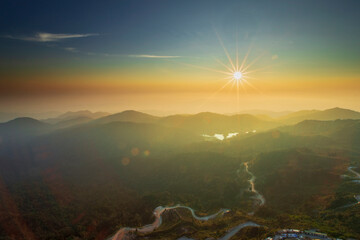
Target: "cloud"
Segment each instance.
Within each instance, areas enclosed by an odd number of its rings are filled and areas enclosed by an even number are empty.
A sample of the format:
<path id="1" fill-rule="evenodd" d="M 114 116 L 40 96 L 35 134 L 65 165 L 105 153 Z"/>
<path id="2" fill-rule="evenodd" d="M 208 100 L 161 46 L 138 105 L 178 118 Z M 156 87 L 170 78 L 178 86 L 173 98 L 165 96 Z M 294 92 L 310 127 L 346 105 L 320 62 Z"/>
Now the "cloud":
<path id="1" fill-rule="evenodd" d="M 178 58 L 182 56 L 169 56 L 153 55 L 128 55 L 129 57 L 144 58 Z"/>
<path id="2" fill-rule="evenodd" d="M 12 36 L 10 35 L 4 36 L 11 39 L 23 40 L 24 41 L 43 42 L 55 42 L 68 39 L 77 38 L 81 38 L 99 35 L 97 34 L 57 34 L 40 32 L 38 33 L 36 33 L 32 36 Z"/>
<path id="3" fill-rule="evenodd" d="M 71 47 L 67 47 L 63 49 L 70 52 L 80 52 L 75 48 Z"/>

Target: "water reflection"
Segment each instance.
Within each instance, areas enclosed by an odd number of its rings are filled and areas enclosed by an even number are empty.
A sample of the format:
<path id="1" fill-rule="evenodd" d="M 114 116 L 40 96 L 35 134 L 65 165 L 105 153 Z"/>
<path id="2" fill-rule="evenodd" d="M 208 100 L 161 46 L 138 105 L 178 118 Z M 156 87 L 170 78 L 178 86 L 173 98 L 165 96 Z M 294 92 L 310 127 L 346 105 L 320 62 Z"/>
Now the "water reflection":
<path id="1" fill-rule="evenodd" d="M 213 135 L 209 135 L 205 134 L 201 135 L 207 140 L 218 140 L 223 141 L 223 140 L 232 138 L 238 135 L 239 133 L 237 132 L 233 132 L 235 133 L 228 133 L 225 137 L 225 134 L 221 134 L 217 133 Z"/>

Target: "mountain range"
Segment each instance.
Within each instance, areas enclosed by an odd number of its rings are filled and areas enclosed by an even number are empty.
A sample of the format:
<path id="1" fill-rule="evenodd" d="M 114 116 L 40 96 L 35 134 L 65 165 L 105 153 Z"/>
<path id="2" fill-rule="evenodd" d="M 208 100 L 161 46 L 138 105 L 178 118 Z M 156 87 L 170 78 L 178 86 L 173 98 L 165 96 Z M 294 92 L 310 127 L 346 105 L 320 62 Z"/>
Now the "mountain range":
<path id="1" fill-rule="evenodd" d="M 17 223 L 12 216 L 22 216 L 22 226 L 27 225 L 39 239 L 107 239 L 122 226 L 136 227 L 153 222 L 152 213 L 157 206 L 171 206 L 180 204 L 191 207 L 201 214 L 218 211 L 223 208 L 232 210 L 222 218 L 203 224 L 181 212 L 168 213 L 161 228 L 145 237 L 149 239 L 176 239 L 182 236 L 203 239 L 224 234 L 228 228 L 241 220 L 257 222 L 267 227 L 266 234 L 281 228 L 298 227 L 310 228 L 315 226 L 337 238 L 360 238 L 358 226 L 359 208 L 342 206 L 353 206 L 354 198 L 360 189 L 355 177 L 348 172 L 349 166 L 360 172 L 360 113 L 352 110 L 334 108 L 322 111 L 314 110 L 292 113 L 277 118 L 246 114 L 226 115 L 207 112 L 193 114 L 159 117 L 131 110 L 113 114 L 87 112 L 70 112 L 51 119 L 41 120 L 26 117 L 18 118 L 0 124 L 0 238 L 11 232 L 13 239 L 24 239 L 23 232 L 17 230 Z M 254 186 L 267 201 L 260 207 L 256 200 L 257 195 L 249 189 L 250 170 L 255 176 Z M 215 133 L 225 136 L 229 133 L 238 133 L 229 138 L 206 140 Z M 8 212 L 10 206 L 18 206 L 17 212 Z"/>
<path id="2" fill-rule="evenodd" d="M 51 125 L 53 129 L 70 127 L 87 123 L 96 124 L 100 124 L 116 122 L 152 123 L 176 128 L 187 129 L 200 134 L 226 133 L 244 131 L 250 131 L 254 130 L 261 131 L 270 129 L 286 125 L 292 125 L 307 120 L 313 120 L 328 121 L 340 119 L 360 119 L 360 112 L 353 111 L 348 109 L 337 108 L 334 108 L 321 111 L 319 110 L 306 110 L 295 112 L 275 118 L 264 115 L 238 114 L 234 115 L 226 115 L 208 112 L 193 114 L 173 115 L 162 117 L 155 116 L 148 114 L 132 110 L 123 111 L 119 113 L 111 114 L 103 112 L 91 112 L 86 110 L 75 112 L 69 112 L 62 114 L 55 118 L 51 118 L 38 121 Z M 7 123 L 0 123 L 0 126 L 6 126 L 7 124 L 14 125 L 17 121 L 12 120 Z M 25 118 L 20 122 L 33 121 L 29 118 Z"/>

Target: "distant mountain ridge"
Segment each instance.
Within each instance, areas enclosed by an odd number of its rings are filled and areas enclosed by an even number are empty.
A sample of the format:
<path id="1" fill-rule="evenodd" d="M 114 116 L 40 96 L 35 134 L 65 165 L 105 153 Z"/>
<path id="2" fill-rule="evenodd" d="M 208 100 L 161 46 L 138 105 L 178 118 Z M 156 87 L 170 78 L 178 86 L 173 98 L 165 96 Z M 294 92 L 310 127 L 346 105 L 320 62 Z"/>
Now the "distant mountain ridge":
<path id="1" fill-rule="evenodd" d="M 232 115 L 243 114 L 260 115 L 265 115 L 272 118 L 277 118 L 288 115 L 294 112 L 290 111 L 273 111 L 257 109 L 252 109 L 254 110 L 248 110 L 240 111 L 239 113 L 235 114 L 229 114 Z"/>
<path id="2" fill-rule="evenodd" d="M 347 109 L 337 108 L 333 108 L 321 111 L 319 110 L 304 110 L 290 113 L 290 114 L 276 118 L 265 115 L 255 115 L 247 114 L 227 115 L 209 112 L 203 112 L 195 114 L 172 115 L 164 117 L 160 117 L 133 110 L 127 110 L 119 113 L 111 114 L 103 112 L 91 112 L 86 110 L 82 111 L 64 113 L 55 118 L 36 121 L 53 125 L 53 129 L 60 128 L 65 128 L 86 123 L 101 124 L 116 122 L 151 123 L 171 127 L 189 130 L 198 134 L 216 134 L 214 133 L 224 134 L 233 132 L 260 131 L 268 130 L 286 125 L 293 125 L 305 121 L 333 121 L 339 119 L 360 119 L 360 112 Z M 313 127 L 309 124 L 313 123 L 315 128 L 320 127 L 314 125 L 314 122 L 305 122 L 296 127 L 299 129 L 297 134 L 301 134 L 300 129 L 308 128 L 306 131 L 311 131 Z M 21 125 L 22 117 L 8 122 L 9 124 L 13 121 L 17 122 Z M 31 118 L 27 118 L 28 120 L 23 123 L 29 122 Z"/>
<path id="3" fill-rule="evenodd" d="M 281 131 L 288 132 L 292 134 L 301 135 L 328 135 L 335 131 L 338 131 L 344 128 L 352 127 L 356 124 L 360 123 L 360 118 L 359 120 L 355 119 L 338 119 L 336 120 L 325 121 L 319 120 L 305 120 L 301 122 L 294 125 L 288 126 L 283 126 L 278 129 Z"/>
<path id="4" fill-rule="evenodd" d="M 75 117 L 80 117 L 78 116 L 85 117 L 94 118 L 94 119 L 102 117 L 109 115 L 109 113 L 105 112 L 92 112 L 87 110 L 83 110 L 81 111 L 74 111 L 76 112 L 69 111 L 65 113 L 58 116 L 58 118 L 65 119 L 73 119 Z"/>
<path id="5" fill-rule="evenodd" d="M 61 112 L 53 111 L 45 112 L 35 113 L 37 112 L 31 113 L 12 112 L 8 112 L 4 111 L 5 112 L 0 112 L 0 123 L 6 122 L 12 120 L 16 118 L 27 117 L 38 119 L 51 118 L 52 118 L 59 115 L 60 113 Z"/>
<path id="6" fill-rule="evenodd" d="M 52 126 L 48 124 L 38 120 L 31 118 L 27 117 L 23 117 L 21 118 L 17 118 L 4 123 L 0 123 L 0 137 L 3 139 L 7 139 L 12 138 L 10 139 L 25 138 L 29 138 L 27 137 L 35 136 L 48 132 L 52 130 Z"/>
<path id="7" fill-rule="evenodd" d="M 148 114 L 132 110 L 127 110 L 122 112 L 106 116 L 98 119 L 93 122 L 100 123 L 107 123 L 119 121 L 124 122 L 146 123 L 152 123 L 161 118 Z"/>
<path id="8" fill-rule="evenodd" d="M 168 126 L 182 128 L 190 130 L 202 134 L 228 133 L 233 132 L 244 131 L 257 130 L 265 130 L 273 128 L 280 125 L 276 122 L 263 120 L 252 115 L 246 114 L 242 114 L 230 116 L 214 113 L 208 112 L 204 112 L 193 115 L 176 115 L 165 117 L 159 120 L 159 123 Z"/>
<path id="9" fill-rule="evenodd" d="M 106 116 L 110 114 L 106 112 L 93 112 L 86 110 L 82 110 L 80 111 L 69 111 L 58 116 L 54 118 L 50 118 L 42 120 L 44 122 L 52 124 L 57 124 L 61 122 L 78 119 L 83 118 L 81 119 L 87 118 L 91 120 L 97 119 Z"/>
<path id="10" fill-rule="evenodd" d="M 284 116 L 278 119 L 282 122 L 289 124 L 294 124 L 300 122 L 304 120 L 327 120 L 348 119 L 360 119 L 360 112 L 355 111 L 348 109 L 339 108 L 337 107 L 338 108 L 334 108 L 323 110 L 324 111 L 316 110 L 304 110 L 292 113 L 288 115 Z"/>

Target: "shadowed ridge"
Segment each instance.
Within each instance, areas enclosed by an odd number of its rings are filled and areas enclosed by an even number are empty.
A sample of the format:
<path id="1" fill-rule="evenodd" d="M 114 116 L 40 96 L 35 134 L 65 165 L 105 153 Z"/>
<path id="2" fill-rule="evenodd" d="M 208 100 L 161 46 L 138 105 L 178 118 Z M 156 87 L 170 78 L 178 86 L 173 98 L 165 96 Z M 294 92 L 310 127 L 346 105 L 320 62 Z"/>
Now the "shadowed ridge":
<path id="1" fill-rule="evenodd" d="M 45 123 L 36 119 L 28 117 L 19 117 L 4 123 L 1 123 L 0 125 L 3 126 L 8 125 L 6 126 L 11 126 L 24 125 L 24 124 L 29 126 L 32 125 L 32 126 L 36 125 L 40 126 L 40 125 L 44 126 L 49 125 Z"/>
<path id="2" fill-rule="evenodd" d="M 31 118 L 27 117 L 23 117 L 21 118 L 17 118 L 9 121 L 5 123 L 0 123 L 0 136 L 7 138 L 15 138 L 19 140 L 22 139 L 26 139 L 27 137 L 34 136 L 46 133 L 52 130 L 52 126 L 48 124 L 38 120 Z"/>

